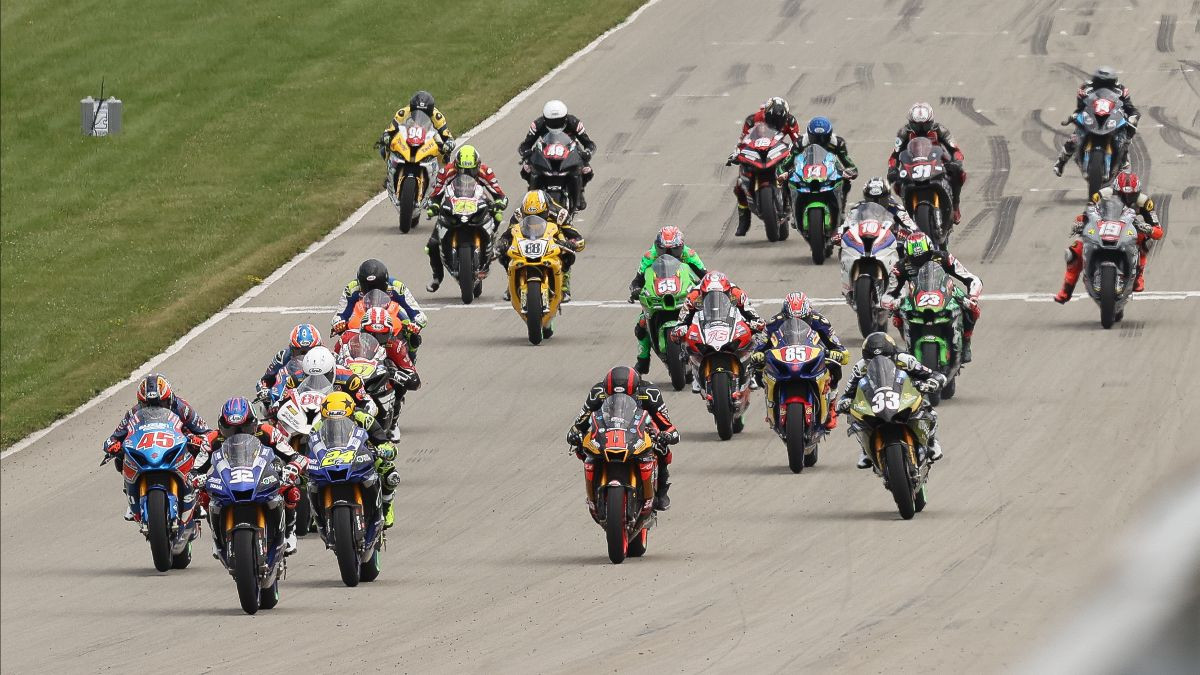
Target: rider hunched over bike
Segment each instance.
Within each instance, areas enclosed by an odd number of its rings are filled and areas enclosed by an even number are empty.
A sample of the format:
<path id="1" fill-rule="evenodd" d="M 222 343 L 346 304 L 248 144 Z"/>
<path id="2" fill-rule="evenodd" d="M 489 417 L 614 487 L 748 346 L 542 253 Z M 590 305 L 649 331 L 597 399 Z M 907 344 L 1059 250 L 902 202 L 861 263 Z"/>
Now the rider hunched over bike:
<path id="1" fill-rule="evenodd" d="M 755 311 L 747 294 L 739 287 L 731 283 L 726 274 L 716 271 L 708 271 L 698 284 L 689 291 L 680 310 L 679 325 L 671 332 L 671 340 L 680 341 L 686 334 L 696 313 L 700 311 L 704 296 L 710 292 L 720 292 L 725 294 L 747 323 L 756 341 L 761 341 L 765 328 L 765 322 Z M 692 393 L 700 393 L 700 377 L 693 366 Z M 754 378 L 750 378 L 750 389 L 757 389 L 758 385 Z"/>
<path id="2" fill-rule="evenodd" d="M 566 104 L 560 100 L 551 100 L 544 105 L 542 114 L 532 122 L 525 138 L 518 148 L 518 153 L 522 159 L 521 177 L 528 183 L 531 177 L 528 160 L 534 145 L 539 138 L 551 130 L 562 131 L 569 137 L 582 145 L 584 149 L 583 155 L 584 165 L 581 171 L 581 184 L 579 188 L 579 198 L 575 208 L 580 211 L 585 210 L 587 206 L 585 191 L 588 184 L 594 176 L 590 161 L 596 150 L 596 144 L 588 135 L 582 121 L 574 115 L 569 113 Z"/>
<path id="3" fill-rule="evenodd" d="M 872 177 L 865 184 L 862 191 L 863 199 L 847 209 L 847 215 L 842 224 L 843 231 L 860 206 L 871 203 L 881 206 L 891 214 L 895 220 L 896 225 L 894 233 L 898 241 L 903 242 L 911 235 L 920 231 L 916 223 L 911 218 L 900 199 L 891 192 L 883 178 L 879 177 Z M 841 245 L 841 231 L 835 240 L 835 244 Z"/>
<path id="4" fill-rule="evenodd" d="M 1140 190 L 1140 180 L 1133 171 L 1125 170 L 1118 174 L 1112 184 L 1093 194 L 1087 208 L 1091 209 L 1115 195 L 1119 197 L 1127 208 L 1136 210 L 1140 219 L 1138 226 L 1138 245 L 1139 251 L 1138 272 L 1133 292 L 1142 292 L 1144 288 L 1144 272 L 1147 262 L 1148 240 L 1160 240 L 1164 233 L 1155 211 L 1152 198 Z M 1066 251 L 1067 266 L 1062 287 L 1054 298 L 1060 305 L 1069 301 L 1082 271 L 1083 263 L 1083 250 L 1080 236 L 1086 219 L 1087 209 L 1084 214 L 1077 216 L 1071 233 L 1075 238 Z"/>
<path id="5" fill-rule="evenodd" d="M 966 179 L 966 173 L 963 167 L 964 155 L 948 129 L 934 119 L 932 106 L 926 102 L 918 102 L 911 107 L 907 117 L 907 123 L 897 131 L 894 149 L 889 159 L 888 181 L 895 186 L 899 178 L 899 154 L 905 150 L 910 140 L 919 137 L 926 137 L 943 147 L 951 158 L 943 163 L 951 185 L 953 204 L 953 221 L 956 225 L 961 220 L 960 205 L 961 190 Z"/>
<path id="6" fill-rule="evenodd" d="M 257 399 L 261 401 L 267 401 L 272 387 L 276 385 L 279 374 L 292 359 L 297 358 L 302 359 L 313 347 L 320 346 L 322 342 L 320 332 L 313 324 L 305 323 L 296 325 L 291 332 L 288 345 L 279 350 L 256 385 Z"/>
<path id="7" fill-rule="evenodd" d="M 779 132 L 786 134 L 794 145 L 800 141 L 802 130 L 794 115 L 790 114 L 790 107 L 787 101 L 780 97 L 771 97 L 755 112 L 746 117 L 738 141 L 746 137 L 754 126 L 760 123 L 764 123 Z M 750 175 L 747 168 L 743 166 L 734 187 L 734 194 L 737 201 L 738 223 L 734 236 L 745 236 L 751 224 L 751 216 L 746 195 L 742 187 L 743 179 L 749 179 Z M 738 151 L 736 147 L 727 160 L 726 165 L 735 164 Z M 783 166 L 779 170 L 786 175 L 787 166 Z M 793 158 L 789 158 L 787 162 L 789 166 Z M 791 194 L 785 190 L 785 195 Z"/>
<path id="8" fill-rule="evenodd" d="M 335 334 L 343 332 L 352 316 L 356 305 L 370 290 L 380 290 L 386 292 L 401 308 L 406 318 L 420 329 L 424 329 L 429 321 L 407 286 L 395 277 L 390 276 L 384 263 L 376 259 L 369 259 L 360 264 L 356 278 L 347 284 L 342 295 L 344 307 L 333 319 L 331 332 Z M 409 350 L 411 356 L 415 362 L 417 350 L 421 343 L 420 333 L 411 333 L 410 337 Z"/>
<path id="9" fill-rule="evenodd" d="M 1119 82 L 1116 71 L 1112 67 L 1104 66 L 1096 70 L 1091 79 L 1082 83 L 1077 93 L 1075 115 L 1083 111 L 1087 99 L 1096 89 L 1109 89 L 1118 93 L 1120 102 L 1126 121 L 1129 126 L 1129 135 L 1135 134 L 1140 114 L 1133 102 L 1128 88 Z M 1073 157 L 1081 139 L 1076 127 L 1065 142 L 1053 169 L 1056 176 L 1061 176 L 1066 163 Z M 1124 169 L 1129 169 L 1128 158 L 1126 156 Z M 1069 118 L 1064 124 L 1071 124 L 1073 120 Z"/>
<path id="10" fill-rule="evenodd" d="M 118 473 L 122 473 L 124 454 L 123 443 L 138 423 L 138 412 L 148 408 L 162 408 L 173 412 L 181 421 L 185 432 L 189 434 L 188 450 L 201 461 L 207 461 L 209 427 L 200 415 L 181 397 L 175 395 L 171 386 L 164 376 L 152 372 L 142 378 L 136 391 L 137 402 L 125 415 L 104 443 L 102 448 L 105 454 L 116 460 L 115 467 Z M 133 510 L 133 504 L 127 496 L 127 507 L 124 518 L 127 522 L 137 520 L 139 516 Z"/>
<path id="11" fill-rule="evenodd" d="M 660 230 L 654 242 L 640 260 L 638 271 L 630 283 L 629 303 L 634 303 L 638 301 L 645 279 L 645 273 L 662 255 L 669 255 L 688 265 L 698 278 L 703 278 L 706 272 L 703 262 L 693 248 L 685 245 L 681 229 L 675 226 L 664 226 Z M 651 338 L 648 327 L 648 316 L 642 311 L 635 325 L 634 332 L 639 347 L 636 359 L 636 369 L 641 374 L 648 374 L 651 349 Z"/>
<path id="12" fill-rule="evenodd" d="M 439 171 L 427 201 L 427 215 L 431 218 L 436 217 L 439 210 L 442 194 L 459 173 L 470 176 L 487 191 L 493 200 L 492 204 L 493 218 L 497 225 L 502 219 L 502 215 L 509 202 L 494 172 L 487 164 L 483 163 L 475 147 L 471 145 L 464 145 L 459 149 L 454 161 L 448 163 Z M 440 252 L 441 227 L 435 227 L 425 247 L 432 273 L 432 278 L 425 289 L 430 293 L 438 290 L 444 277 L 444 269 Z"/>
<path id="13" fill-rule="evenodd" d="M 319 431 L 325 420 L 332 418 L 348 418 L 367 432 L 369 442 L 376 452 L 375 470 L 380 479 L 381 493 L 384 509 L 384 526 L 389 529 L 394 523 L 393 503 L 395 490 L 400 480 L 395 468 L 396 449 L 388 439 L 387 432 L 372 415 L 358 409 L 353 399 L 342 392 L 334 392 L 327 396 L 321 407 L 321 418 L 314 423 L 311 431 L 314 435 Z"/>
<path id="14" fill-rule="evenodd" d="M 970 363 L 972 359 L 971 341 L 975 326 L 980 314 L 979 301 L 983 287 L 981 279 L 969 271 L 961 261 L 947 251 L 934 248 L 932 240 L 922 231 L 909 236 L 903 247 L 904 254 L 891 272 L 887 294 L 893 304 L 904 290 L 906 283 L 915 280 L 921 268 L 931 261 L 936 263 L 949 275 L 967 286 L 965 294 L 955 286 L 956 295 L 966 311 L 963 315 L 963 345 L 962 364 Z M 900 328 L 900 316 L 895 316 L 893 320 L 896 327 Z"/>
<path id="15" fill-rule="evenodd" d="M 677 444 L 679 440 L 678 432 L 668 416 L 666 403 L 657 387 L 648 380 L 644 380 L 632 367 L 618 366 L 611 369 L 602 380 L 591 388 L 577 418 L 567 434 L 567 442 L 578 458 L 587 462 L 587 455 L 581 450 L 584 436 L 590 429 L 592 413 L 598 411 L 608 397 L 617 394 L 626 394 L 633 398 L 650 417 L 658 433 L 654 449 L 661 457 L 653 508 L 661 512 L 670 508 L 670 500 L 667 494 L 669 487 L 669 466 L 672 460 L 672 454 L 668 446 Z"/>
<path id="16" fill-rule="evenodd" d="M 556 242 L 564 249 L 562 254 L 564 283 L 562 303 L 570 302 L 570 271 L 576 258 L 576 253 L 583 250 L 586 244 L 584 237 L 572 223 L 569 213 L 562 205 L 555 201 L 543 190 L 530 190 L 523 196 L 521 207 L 512 214 L 505 229 L 497 239 L 492 258 L 498 257 L 506 272 L 510 261 L 507 252 L 512 244 L 515 229 L 520 223 L 522 219 L 528 216 L 537 216 L 558 226 L 559 237 Z M 503 297 L 505 301 L 511 300 L 510 294 L 506 287 Z"/>
<path id="17" fill-rule="evenodd" d="M 780 310 L 766 321 L 764 333 L 768 336 L 789 319 L 799 319 L 809 326 L 819 337 L 822 346 L 829 352 L 837 351 L 845 355 L 842 359 L 827 357 L 825 362 L 830 374 L 830 389 L 835 391 L 839 384 L 842 372 L 841 367 L 848 362 L 848 350 L 841 342 L 830 322 L 824 316 L 813 309 L 811 301 L 804 292 L 790 292 L 785 298 Z M 755 377 L 761 378 L 765 362 L 764 350 L 769 348 L 769 343 L 764 342 L 752 357 L 756 372 Z M 829 431 L 837 427 L 837 414 L 831 414 L 825 426 Z"/>
<path id="18" fill-rule="evenodd" d="M 893 359 L 897 367 L 903 369 L 916 381 L 935 380 L 940 385 L 945 385 L 945 377 L 921 364 L 914 356 L 900 351 L 892 338 L 883 332 L 876 332 L 867 336 L 862 345 L 862 358 L 857 361 L 848 380 L 847 388 L 837 403 L 836 411 L 843 414 L 848 413 L 858 390 L 859 380 L 866 374 L 870 359 L 881 355 Z M 924 397 L 921 407 L 922 414 L 932 419 L 928 436 L 930 460 L 935 462 L 943 457 L 943 451 L 936 436 L 937 426 L 937 412 Z M 866 452 L 866 448 L 862 448 L 857 467 L 861 469 L 870 468 L 871 464 Z M 909 424 L 916 424 L 915 418 Z"/>
<path id="19" fill-rule="evenodd" d="M 425 113 L 431 120 L 435 131 L 439 134 L 438 145 L 443 161 L 447 161 L 455 143 L 454 137 L 444 116 L 435 106 L 435 99 L 429 92 L 422 90 L 414 93 L 407 106 L 400 108 L 395 114 L 391 123 L 381 136 L 377 144 L 380 150 L 381 157 L 386 157 L 393 139 L 405 122 L 414 112 L 419 111 Z"/>
<path id="20" fill-rule="evenodd" d="M 833 133 L 833 126 L 829 119 L 822 116 L 812 117 L 809 122 L 805 133 L 800 137 L 793 150 L 795 156 L 802 155 L 807 148 L 814 145 L 822 147 L 835 155 L 843 168 L 844 181 L 842 186 L 843 194 L 843 201 L 847 198 L 851 189 L 851 183 L 858 175 L 858 169 L 849 155 L 845 139 Z"/>

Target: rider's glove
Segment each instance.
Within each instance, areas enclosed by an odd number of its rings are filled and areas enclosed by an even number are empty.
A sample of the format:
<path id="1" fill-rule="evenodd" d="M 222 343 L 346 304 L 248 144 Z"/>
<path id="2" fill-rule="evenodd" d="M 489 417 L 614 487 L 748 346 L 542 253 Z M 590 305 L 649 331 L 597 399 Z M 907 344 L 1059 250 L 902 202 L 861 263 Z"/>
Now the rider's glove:
<path id="1" fill-rule="evenodd" d="M 836 407 L 836 411 L 839 413 L 848 413 L 851 408 L 851 400 L 848 398 L 842 398 L 837 401 Z"/>
<path id="2" fill-rule="evenodd" d="M 503 211 L 508 207 L 509 201 L 506 196 L 495 200 L 494 205 L 496 209 Z"/>
<path id="3" fill-rule="evenodd" d="M 736 149 L 728 156 L 725 165 L 730 166 L 736 163 L 739 153 Z"/>
<path id="4" fill-rule="evenodd" d="M 392 373 L 391 378 L 392 382 L 398 387 L 405 388 L 412 382 L 412 375 L 407 369 L 397 369 Z"/>
<path id="5" fill-rule="evenodd" d="M 392 443 L 388 442 L 383 442 L 378 445 L 376 449 L 378 458 L 389 462 L 395 459 L 396 455 L 395 449 Z"/>
<path id="6" fill-rule="evenodd" d="M 662 432 L 658 435 L 659 441 L 662 445 L 673 445 L 678 443 L 680 439 L 677 430 L 671 429 L 673 430 Z"/>
<path id="7" fill-rule="evenodd" d="M 188 484 L 195 490 L 199 490 L 203 489 L 207 481 L 207 474 L 197 472 L 189 474 L 187 480 Z"/>
<path id="8" fill-rule="evenodd" d="M 456 145 L 456 141 L 453 139 L 449 139 L 444 142 L 443 147 L 443 154 L 449 154 L 455 149 Z"/>
<path id="9" fill-rule="evenodd" d="M 573 448 L 581 447 L 583 442 L 583 434 L 575 427 L 571 427 L 566 436 L 566 442 Z"/>
<path id="10" fill-rule="evenodd" d="M 755 367 L 760 368 L 765 364 L 765 355 L 761 352 L 755 351 L 751 356 L 751 362 Z"/>
<path id="11" fill-rule="evenodd" d="M 749 322 L 749 326 L 752 332 L 761 332 L 765 327 L 765 322 L 761 319 L 754 319 Z"/>
<path id="12" fill-rule="evenodd" d="M 887 175 L 887 179 L 889 183 L 894 183 L 899 180 L 899 170 L 895 168 L 889 168 Z"/>
<path id="13" fill-rule="evenodd" d="M 425 210 L 427 217 L 431 219 L 436 217 L 438 212 L 438 206 L 434 204 L 430 203 L 426 205 Z"/>
<path id="14" fill-rule="evenodd" d="M 858 170 L 855 168 L 849 167 L 851 168 L 845 168 L 843 172 L 844 175 L 847 179 L 852 180 L 858 177 Z"/>
<path id="15" fill-rule="evenodd" d="M 680 342 L 687 333 L 687 326 L 681 325 L 677 325 L 670 333 L 670 339 L 675 342 Z"/>
<path id="16" fill-rule="evenodd" d="M 331 335 L 337 335 L 345 331 L 347 326 L 347 322 L 336 317 L 331 326 Z"/>
<path id="17" fill-rule="evenodd" d="M 637 302 L 640 296 L 640 289 L 630 288 L 630 294 L 628 298 L 628 303 L 633 303 Z"/>
<path id="18" fill-rule="evenodd" d="M 104 444 L 103 450 L 107 455 L 116 456 L 121 450 L 122 445 L 121 441 L 115 440 L 109 440 Z"/>

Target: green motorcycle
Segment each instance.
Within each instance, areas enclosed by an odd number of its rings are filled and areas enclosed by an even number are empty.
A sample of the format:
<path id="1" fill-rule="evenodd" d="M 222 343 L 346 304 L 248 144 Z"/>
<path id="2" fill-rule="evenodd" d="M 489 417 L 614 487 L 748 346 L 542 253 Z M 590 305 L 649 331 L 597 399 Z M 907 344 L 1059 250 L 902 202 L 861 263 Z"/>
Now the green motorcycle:
<path id="1" fill-rule="evenodd" d="M 643 287 L 640 297 L 643 313 L 647 318 L 647 327 L 653 351 L 666 366 L 669 373 L 672 386 L 677 392 L 686 385 L 687 357 L 679 343 L 671 341 L 668 336 L 670 332 L 678 323 L 678 316 L 689 289 L 699 281 L 690 265 L 685 264 L 671 255 L 661 255 L 645 273 Z"/>
<path id="2" fill-rule="evenodd" d="M 942 397 L 953 398 L 956 386 L 956 377 L 960 370 L 964 328 L 963 311 L 960 301 L 962 293 L 942 267 L 933 261 L 921 268 L 909 294 L 905 297 L 900 306 L 905 341 L 911 353 L 926 367 L 945 376 L 947 381 L 940 392 L 930 392 L 927 397 L 933 405 L 939 404 Z"/>

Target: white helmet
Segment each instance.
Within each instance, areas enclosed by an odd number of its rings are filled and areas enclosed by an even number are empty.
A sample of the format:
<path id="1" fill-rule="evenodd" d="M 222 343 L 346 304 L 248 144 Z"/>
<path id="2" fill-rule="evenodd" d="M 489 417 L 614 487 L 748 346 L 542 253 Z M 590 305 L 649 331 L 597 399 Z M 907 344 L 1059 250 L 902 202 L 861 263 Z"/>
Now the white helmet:
<path id="1" fill-rule="evenodd" d="M 327 374 L 333 371 L 335 364 L 335 357 L 329 349 L 323 346 L 318 346 L 311 349 L 304 357 L 302 364 L 304 372 L 308 375 Z"/>
<path id="2" fill-rule="evenodd" d="M 548 120 L 564 119 L 568 112 L 566 104 L 562 101 L 557 99 L 548 101 L 543 108 L 543 117 Z"/>

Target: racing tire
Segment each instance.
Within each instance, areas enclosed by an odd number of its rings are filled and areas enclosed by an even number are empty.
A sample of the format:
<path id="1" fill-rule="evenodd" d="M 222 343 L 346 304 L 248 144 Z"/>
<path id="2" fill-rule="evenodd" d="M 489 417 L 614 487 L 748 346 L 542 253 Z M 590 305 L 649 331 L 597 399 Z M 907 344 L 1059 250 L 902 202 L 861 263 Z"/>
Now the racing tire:
<path id="1" fill-rule="evenodd" d="M 806 209 L 805 218 L 807 222 L 807 237 L 811 250 L 813 263 L 817 265 L 824 265 L 826 250 L 826 242 L 824 224 L 824 210 L 817 206 Z"/>
<path id="2" fill-rule="evenodd" d="M 684 360 L 680 344 L 668 339 L 667 341 L 665 357 L 666 364 L 672 386 L 675 391 L 681 391 L 686 385 L 687 366 Z"/>
<path id="3" fill-rule="evenodd" d="M 606 511 L 605 527 L 609 558 L 613 564 L 619 564 L 623 562 L 627 554 L 629 543 L 625 522 L 627 491 L 624 486 L 612 486 L 607 488 Z"/>
<path id="4" fill-rule="evenodd" d="M 360 581 L 365 582 L 372 582 L 377 579 L 381 571 L 380 551 L 377 547 L 370 559 L 366 562 L 360 565 L 359 576 Z"/>
<path id="5" fill-rule="evenodd" d="M 920 358 L 921 364 L 935 372 L 940 372 L 939 361 L 939 348 L 937 344 L 932 342 L 927 342 L 921 345 Z M 932 405 L 936 406 L 941 402 L 942 394 L 940 390 L 928 393 L 926 395 Z"/>
<path id="6" fill-rule="evenodd" d="M 295 533 L 297 537 L 305 536 L 309 531 L 313 516 L 307 490 L 305 489 L 299 502 L 296 507 L 296 512 Z"/>
<path id="7" fill-rule="evenodd" d="M 627 548 L 627 557 L 643 557 L 647 549 L 648 539 L 648 530 L 644 528 L 634 538 L 629 541 Z"/>
<path id="8" fill-rule="evenodd" d="M 1097 147 L 1094 143 L 1090 151 L 1087 169 L 1088 195 L 1092 195 L 1099 191 L 1106 184 L 1107 173 L 1105 166 L 1106 153 L 1103 147 Z"/>
<path id="9" fill-rule="evenodd" d="M 474 292 L 475 280 L 474 246 L 471 242 L 459 241 L 457 247 L 458 283 L 459 281 L 461 299 L 464 304 L 471 304 L 475 296 Z"/>
<path id="10" fill-rule="evenodd" d="M 787 403 L 785 422 L 785 442 L 788 459 L 788 466 L 793 473 L 798 474 L 802 472 L 806 465 L 805 448 L 805 406 L 801 403 Z"/>
<path id="11" fill-rule="evenodd" d="M 733 416 L 730 383 L 730 374 L 724 371 L 713 373 L 710 384 L 713 398 L 713 414 L 720 440 L 729 440 L 733 435 Z"/>
<path id="12" fill-rule="evenodd" d="M 936 226 L 934 216 L 934 207 L 929 202 L 922 202 L 917 205 L 916 211 L 913 215 L 915 221 L 918 226 L 919 230 L 925 233 L 935 245 L 940 245 L 939 239 L 936 232 Z"/>
<path id="13" fill-rule="evenodd" d="M 168 517 L 166 493 L 161 490 L 153 489 L 147 495 L 147 529 L 154 566 L 160 572 L 168 571 L 172 566 L 173 559 Z"/>
<path id="14" fill-rule="evenodd" d="M 956 386 L 957 378 L 955 377 L 950 379 L 942 389 L 940 393 L 941 398 L 945 399 L 949 399 L 953 398 L 956 392 Z"/>
<path id="15" fill-rule="evenodd" d="M 233 571 L 241 607 L 248 614 L 254 615 L 260 607 L 261 595 L 258 583 L 258 565 L 255 550 L 255 532 L 251 529 L 236 529 L 232 534 Z"/>
<path id="16" fill-rule="evenodd" d="M 885 448 L 885 466 L 889 489 L 892 494 L 898 510 L 901 517 L 906 520 L 912 519 L 916 512 L 913 491 L 910 487 L 906 446 L 901 443 L 893 443 Z"/>
<path id="17" fill-rule="evenodd" d="M 262 609 L 272 609 L 276 607 L 279 601 L 279 581 L 277 577 L 273 583 L 268 587 L 261 590 L 259 600 L 259 607 Z"/>
<path id="18" fill-rule="evenodd" d="M 875 287 L 873 278 L 863 273 L 855 280 L 854 293 L 855 306 L 859 327 L 864 339 L 870 334 L 876 331 L 875 292 Z"/>
<path id="19" fill-rule="evenodd" d="M 777 208 L 776 187 L 770 186 L 759 191 L 757 195 L 757 203 L 759 204 L 760 216 L 763 221 L 768 241 L 775 242 L 779 240 L 780 217 Z"/>
<path id="20" fill-rule="evenodd" d="M 1116 277 L 1117 271 L 1115 266 L 1106 263 L 1099 269 L 1100 279 L 1099 300 L 1102 328 L 1109 329 L 1114 325 L 1116 318 L 1116 301 L 1117 297 L 1116 284 Z"/>
<path id="21" fill-rule="evenodd" d="M 923 485 L 916 493 L 914 500 L 915 511 L 919 513 L 923 511 L 926 505 L 925 487 Z"/>
<path id="22" fill-rule="evenodd" d="M 192 560 L 192 544 L 190 541 L 179 555 L 172 555 L 172 560 L 171 569 L 184 569 L 188 567 Z"/>
<path id="23" fill-rule="evenodd" d="M 334 538 L 334 547 L 342 580 L 345 585 L 351 587 L 357 586 L 359 582 L 359 565 L 355 548 L 353 525 L 353 512 L 349 505 L 334 506 L 331 521 Z"/>
<path id="24" fill-rule="evenodd" d="M 544 336 L 542 322 L 545 311 L 542 304 L 542 279 L 528 279 L 526 286 L 526 321 L 529 341 L 534 345 L 540 344 Z"/>
<path id="25" fill-rule="evenodd" d="M 413 227 L 417 205 L 417 190 L 416 177 L 407 174 L 401 181 L 400 187 L 397 191 L 399 207 L 399 229 L 401 233 L 408 233 Z"/>

